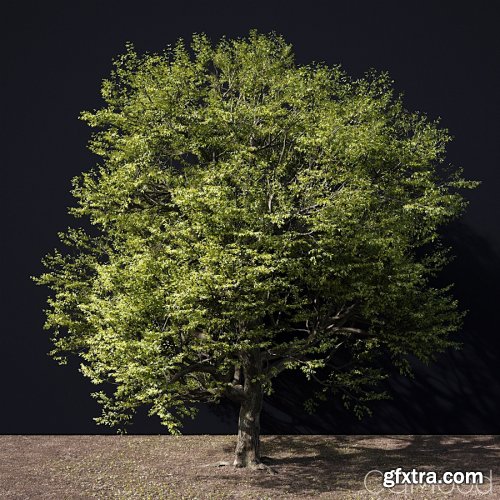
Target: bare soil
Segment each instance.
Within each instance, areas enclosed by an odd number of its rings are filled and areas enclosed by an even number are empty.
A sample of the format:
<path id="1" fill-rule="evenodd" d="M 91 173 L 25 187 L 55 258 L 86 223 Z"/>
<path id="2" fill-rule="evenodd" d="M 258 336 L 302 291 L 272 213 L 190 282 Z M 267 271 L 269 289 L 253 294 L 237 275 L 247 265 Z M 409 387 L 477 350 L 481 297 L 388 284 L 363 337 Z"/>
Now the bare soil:
<path id="1" fill-rule="evenodd" d="M 183 499 L 299 499 L 326 498 L 352 499 L 379 498 L 500 498 L 500 436 L 262 436 L 262 453 L 271 458 L 270 466 L 278 473 L 213 466 L 220 461 L 232 461 L 236 436 L 13 436 L 0 436 L 0 498 L 17 499 L 84 499 L 89 498 L 116 499 L 120 498 Z M 371 473 L 365 482 L 366 474 L 373 470 L 387 471 L 398 467 L 406 471 L 415 468 L 421 471 L 482 471 L 486 476 L 486 483 L 479 487 L 461 486 L 399 486 L 389 490 L 382 488 L 380 473 Z"/>

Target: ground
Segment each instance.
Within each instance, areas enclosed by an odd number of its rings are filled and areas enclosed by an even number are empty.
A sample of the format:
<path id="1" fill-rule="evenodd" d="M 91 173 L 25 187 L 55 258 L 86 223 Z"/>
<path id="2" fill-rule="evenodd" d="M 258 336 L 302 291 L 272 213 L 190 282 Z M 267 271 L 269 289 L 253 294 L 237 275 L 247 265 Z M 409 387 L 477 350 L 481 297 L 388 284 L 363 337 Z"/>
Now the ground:
<path id="1" fill-rule="evenodd" d="M 218 461 L 231 460 L 236 436 L 4 436 L 0 438 L 0 499 L 81 499 L 88 498 L 117 499 L 121 498 L 182 499 L 300 499 L 323 498 L 356 499 L 375 498 L 500 498 L 500 436 L 262 436 L 262 453 L 271 458 L 276 475 L 265 471 L 255 471 L 214 466 Z M 385 471 L 399 467 L 406 470 L 462 471 L 481 471 L 487 475 L 487 482 L 478 489 L 462 485 L 461 491 L 470 493 L 462 495 L 456 486 L 436 489 L 406 486 L 406 497 L 402 493 L 402 485 L 394 491 L 384 490 L 376 473 L 371 474 L 365 484 L 365 474 L 374 469 Z"/>

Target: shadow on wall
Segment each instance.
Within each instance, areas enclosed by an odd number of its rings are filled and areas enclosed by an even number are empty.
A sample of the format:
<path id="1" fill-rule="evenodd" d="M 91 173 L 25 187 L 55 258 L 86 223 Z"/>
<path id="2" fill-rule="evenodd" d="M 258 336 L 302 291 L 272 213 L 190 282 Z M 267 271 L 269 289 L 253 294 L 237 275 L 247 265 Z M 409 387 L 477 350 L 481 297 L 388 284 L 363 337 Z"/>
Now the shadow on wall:
<path id="1" fill-rule="evenodd" d="M 500 430 L 500 338 L 498 334 L 496 313 L 500 297 L 500 258 L 487 240 L 477 234 L 463 223 L 457 223 L 450 227 L 444 237 L 456 257 L 443 271 L 438 284 L 456 283 L 452 292 L 458 300 L 461 308 L 469 311 L 462 330 L 455 338 L 464 345 L 461 350 L 443 353 L 433 365 L 425 366 L 417 361 L 413 363 L 415 376 L 412 380 L 397 375 L 387 383 L 393 400 L 379 401 L 372 403 L 373 415 L 360 421 L 336 402 L 332 401 L 321 406 L 315 415 L 309 415 L 302 409 L 302 400 L 309 391 L 307 383 L 299 374 L 292 374 L 277 381 L 275 395 L 266 402 L 262 422 L 263 432 L 275 434 L 303 433 L 320 434 L 378 433 L 399 434 L 498 434 Z"/>

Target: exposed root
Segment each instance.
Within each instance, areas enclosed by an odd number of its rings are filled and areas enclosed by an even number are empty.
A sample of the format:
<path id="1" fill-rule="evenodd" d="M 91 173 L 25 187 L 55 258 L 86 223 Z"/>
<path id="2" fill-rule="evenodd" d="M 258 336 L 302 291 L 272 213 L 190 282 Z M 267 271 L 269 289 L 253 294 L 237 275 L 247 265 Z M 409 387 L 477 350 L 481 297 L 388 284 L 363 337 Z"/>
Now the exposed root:
<path id="1" fill-rule="evenodd" d="M 236 462 L 232 463 L 228 461 L 221 461 L 214 463 L 205 465 L 205 467 L 218 467 L 233 466 L 236 468 L 247 468 L 253 470 L 261 470 L 265 471 L 270 474 L 276 474 L 278 472 L 264 462 L 270 461 L 269 457 L 262 457 L 260 461 L 255 463 L 251 463 L 246 466 L 240 463 Z"/>
<path id="2" fill-rule="evenodd" d="M 239 468 L 247 468 L 253 470 L 262 470 L 267 472 L 268 473 L 273 474 L 277 474 L 277 471 L 272 468 L 264 462 L 270 460 L 269 457 L 263 457 L 259 460 L 260 461 L 253 461 L 249 463 L 246 465 L 243 464 L 238 462 L 234 462 L 234 467 Z M 265 460 L 263 462 L 262 458 Z"/>
<path id="3" fill-rule="evenodd" d="M 271 467 L 261 462 L 257 464 L 255 464 L 250 466 L 251 469 L 262 470 L 266 471 L 269 474 L 277 474 L 277 471 Z"/>
<path id="4" fill-rule="evenodd" d="M 231 464 L 231 462 L 227 461 L 218 461 L 220 462 L 212 463 L 204 465 L 204 467 L 217 467 L 230 466 Z"/>

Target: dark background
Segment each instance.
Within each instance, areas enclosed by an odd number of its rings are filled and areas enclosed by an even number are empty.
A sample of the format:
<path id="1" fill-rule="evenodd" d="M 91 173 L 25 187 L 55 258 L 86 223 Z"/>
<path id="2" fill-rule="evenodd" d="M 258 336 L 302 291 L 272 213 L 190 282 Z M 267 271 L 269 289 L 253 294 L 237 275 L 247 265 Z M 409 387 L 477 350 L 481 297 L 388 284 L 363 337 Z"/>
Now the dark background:
<path id="1" fill-rule="evenodd" d="M 395 378 L 390 384 L 395 399 L 374 405 L 374 417 L 360 421 L 333 402 L 324 406 L 314 418 L 300 409 L 305 388 L 295 379 L 281 381 L 275 397 L 264 406 L 263 432 L 299 433 L 500 433 L 500 341 L 497 335 L 500 281 L 498 216 L 500 212 L 499 135 L 500 48 L 499 33 L 500 14 L 497 2 L 396 2 L 371 1 L 233 2 L 156 2 L 80 1 L 12 2 L 2 7 L 1 52 L 1 233 L 0 433 L 100 433 L 113 431 L 95 425 L 92 419 L 100 411 L 89 393 L 95 388 L 77 372 L 77 363 L 61 368 L 46 355 L 50 348 L 48 334 L 41 329 L 47 291 L 35 286 L 28 277 L 42 272 L 40 258 L 59 244 L 56 233 L 72 223 L 65 209 L 71 204 L 70 179 L 93 166 L 97 160 L 85 149 L 90 130 L 76 118 L 81 110 L 100 107 L 100 81 L 109 74 L 112 58 L 124 51 L 125 41 L 132 41 L 140 52 L 158 50 L 182 37 L 188 39 L 193 32 L 205 32 L 213 39 L 245 35 L 253 27 L 262 32 L 277 31 L 293 44 L 299 64 L 316 60 L 340 64 L 355 77 L 371 67 L 391 73 L 397 89 L 404 92 L 407 109 L 424 111 L 432 118 L 439 117 L 455 138 L 449 149 L 449 161 L 464 168 L 466 177 L 483 181 L 481 187 L 468 195 L 471 203 L 466 217 L 445 233 L 458 258 L 444 272 L 443 281 L 456 283 L 455 295 L 470 312 L 460 337 L 465 349 L 441 356 L 438 363 L 428 368 L 417 364 L 414 380 Z M 233 407 L 202 408 L 198 419 L 186 423 L 186 433 L 224 433 L 237 431 Z M 131 433 L 165 433 L 156 419 L 148 419 L 140 413 Z"/>

